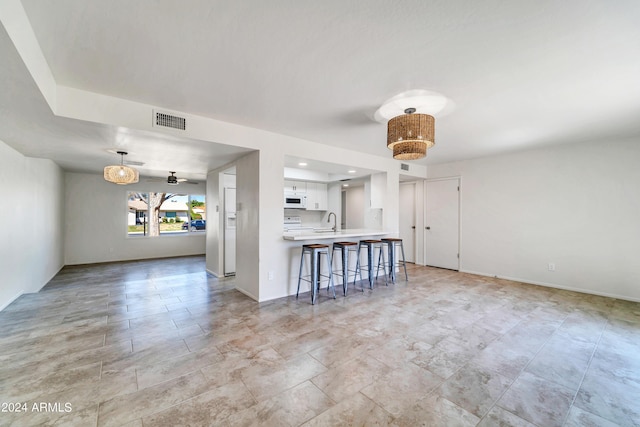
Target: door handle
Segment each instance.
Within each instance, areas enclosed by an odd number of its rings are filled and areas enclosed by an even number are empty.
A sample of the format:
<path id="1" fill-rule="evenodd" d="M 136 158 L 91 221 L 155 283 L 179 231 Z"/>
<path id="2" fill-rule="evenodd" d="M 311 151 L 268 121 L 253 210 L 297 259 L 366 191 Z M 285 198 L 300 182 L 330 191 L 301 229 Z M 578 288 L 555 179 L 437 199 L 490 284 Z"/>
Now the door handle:
<path id="1" fill-rule="evenodd" d="M 413 226 L 410 228 L 414 229 L 417 227 Z"/>
<path id="2" fill-rule="evenodd" d="M 430 230 L 430 227 L 428 226 L 424 228 L 427 230 Z"/>

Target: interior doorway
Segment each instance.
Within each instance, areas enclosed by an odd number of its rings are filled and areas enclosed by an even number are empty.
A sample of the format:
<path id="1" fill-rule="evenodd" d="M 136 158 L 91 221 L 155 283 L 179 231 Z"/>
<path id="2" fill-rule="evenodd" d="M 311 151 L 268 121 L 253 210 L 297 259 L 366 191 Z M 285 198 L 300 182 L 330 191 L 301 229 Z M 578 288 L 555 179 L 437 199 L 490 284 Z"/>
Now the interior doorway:
<path id="1" fill-rule="evenodd" d="M 425 185 L 425 255 L 426 265 L 455 270 L 459 270 L 459 199 L 460 177 L 436 180 L 426 180 Z"/>
<path id="2" fill-rule="evenodd" d="M 415 263 L 416 255 L 416 183 L 413 182 L 400 183 L 399 198 L 400 205 L 399 214 L 399 237 L 403 240 L 403 244 L 406 260 L 408 262 Z"/>

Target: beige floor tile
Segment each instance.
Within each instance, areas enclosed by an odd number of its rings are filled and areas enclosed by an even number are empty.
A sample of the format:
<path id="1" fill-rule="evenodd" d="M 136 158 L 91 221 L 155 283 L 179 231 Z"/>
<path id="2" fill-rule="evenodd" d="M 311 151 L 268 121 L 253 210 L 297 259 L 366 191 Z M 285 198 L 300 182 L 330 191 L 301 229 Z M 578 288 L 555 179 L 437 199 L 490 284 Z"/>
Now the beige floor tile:
<path id="1" fill-rule="evenodd" d="M 328 328 L 315 328 L 317 329 L 305 332 L 297 336 L 289 336 L 288 339 L 284 339 L 279 343 L 272 346 L 285 359 L 296 357 L 306 353 L 312 352 L 318 348 L 333 347 L 340 339 L 339 335 L 331 333 Z"/>
<path id="2" fill-rule="evenodd" d="M 242 377 L 242 372 L 248 368 L 253 367 L 261 367 L 264 371 L 274 370 L 281 366 L 285 361 L 276 351 L 269 347 L 267 347 L 250 355 L 243 352 L 239 353 L 230 352 L 224 353 L 221 361 L 214 363 L 202 368 L 201 371 L 209 381 L 212 386 L 221 386 L 228 382 L 240 381 Z M 256 368 L 256 372 L 260 372 L 260 369 Z"/>
<path id="3" fill-rule="evenodd" d="M 105 360 L 102 367 L 103 371 L 135 369 L 143 366 L 157 363 L 165 360 L 169 358 L 178 356 L 190 352 L 183 340 L 176 339 L 169 342 L 154 342 L 150 345 L 134 351 L 109 360 Z"/>
<path id="4" fill-rule="evenodd" d="M 100 404 L 98 422 L 98 426 L 117 426 L 152 414 L 206 392 L 209 386 L 206 379 L 202 373 L 198 371 L 151 387 L 139 390 L 129 394 L 121 395 L 105 401 Z"/>
<path id="5" fill-rule="evenodd" d="M 547 342 L 526 368 L 525 371 L 534 374 L 539 377 L 555 382 L 571 390 L 576 391 L 581 383 L 592 356 L 596 344 L 572 339 L 562 335 L 556 335 Z"/>
<path id="6" fill-rule="evenodd" d="M 101 371 L 101 362 L 73 368 L 57 371 L 52 371 L 42 376 L 38 375 L 33 375 L 29 377 L 24 377 L 17 381 L 4 381 L 0 387 L 0 392 L 1 402 L 19 402 L 32 401 L 45 393 L 53 393 L 80 386 L 97 381 L 100 377 Z"/>
<path id="7" fill-rule="evenodd" d="M 482 367 L 495 372 L 508 378 L 513 379 L 517 378 L 533 357 L 535 353 L 532 352 L 527 349 L 517 348 L 511 347 L 508 343 L 500 342 L 494 342 L 477 354 L 471 361 L 475 365 Z"/>
<path id="8" fill-rule="evenodd" d="M 314 377 L 311 381 L 335 401 L 339 401 L 353 395 L 380 378 L 390 371 L 389 367 L 373 358 L 364 355 L 354 359 L 350 360 L 345 363 Z"/>
<path id="9" fill-rule="evenodd" d="M 501 397 L 513 381 L 509 379 L 489 370 L 471 365 L 467 365 L 458 371 L 438 388 L 435 393 L 454 403 L 480 418 L 484 417 L 493 406 L 497 400 Z"/>
<path id="10" fill-rule="evenodd" d="M 442 378 L 412 363 L 404 363 L 391 370 L 366 387 L 361 390 L 361 393 L 371 399 L 388 412 L 394 416 L 399 416 L 405 409 L 424 397 L 444 381 Z"/>
<path id="11" fill-rule="evenodd" d="M 620 425 L 585 411 L 575 406 L 573 406 L 565 423 L 563 427 L 617 427 Z"/>
<path id="12" fill-rule="evenodd" d="M 333 406 L 329 409 L 302 425 L 306 427 L 343 426 L 378 426 L 382 427 L 391 425 L 393 417 L 374 402 L 360 393 L 356 393 Z"/>
<path id="13" fill-rule="evenodd" d="M 380 340 L 373 341 L 370 345 L 364 344 L 361 347 L 366 347 L 375 346 L 371 349 L 368 349 L 367 354 L 370 356 L 392 368 L 403 365 L 428 353 L 433 347 L 432 345 L 419 341 L 408 338 L 403 338 L 389 339 L 381 336 Z"/>
<path id="14" fill-rule="evenodd" d="M 330 408 L 336 403 L 310 382 L 307 381 L 268 399 L 263 401 L 247 409 L 231 415 L 227 420 L 228 424 L 234 426 L 298 426 Z"/>
<path id="15" fill-rule="evenodd" d="M 285 361 L 275 366 L 254 365 L 240 370 L 240 375 L 244 383 L 256 399 L 262 400 L 280 392 L 286 390 L 312 378 L 326 371 L 326 367 L 321 364 L 310 356 L 306 354 L 305 355 Z"/>
<path id="16" fill-rule="evenodd" d="M 452 402 L 437 395 L 431 394 L 413 405 L 394 421 L 392 425 L 406 427 L 416 426 L 431 427 L 465 427 L 474 426 L 478 423 L 480 419 Z"/>
<path id="17" fill-rule="evenodd" d="M 219 362 L 223 360 L 224 356 L 216 348 L 211 349 L 207 349 L 196 352 L 190 352 L 176 357 L 170 358 L 151 364 L 144 364 L 136 369 L 137 382 L 140 389 L 144 388 L 200 370 L 200 369 Z"/>
<path id="18" fill-rule="evenodd" d="M 308 352 L 313 357 L 328 368 L 332 368 L 358 357 L 364 353 L 375 348 L 379 348 L 380 341 L 372 338 L 366 338 L 359 336 L 349 336 L 341 338 L 334 335 L 332 337 L 319 344 L 323 345 Z"/>
<path id="19" fill-rule="evenodd" d="M 623 426 L 636 426 L 640 425 L 640 389 L 636 387 L 630 387 L 620 383 L 611 379 L 612 375 L 602 375 L 596 372 L 588 371 L 580 388 L 577 394 L 574 405 L 583 410 Z"/>
<path id="20" fill-rule="evenodd" d="M 479 427 L 493 427 L 497 426 L 504 427 L 539 427 L 519 417 L 514 414 L 499 407 L 495 406 L 477 425 Z"/>
<path id="21" fill-rule="evenodd" d="M 538 425 L 551 427 L 556 426 L 562 426 L 570 408 L 574 395 L 574 391 L 549 381 L 528 373 L 522 373 L 497 403 L 501 408 L 505 409 L 526 420 Z"/>
<path id="22" fill-rule="evenodd" d="M 429 350 L 420 354 L 411 361 L 415 364 L 426 369 L 443 378 L 448 378 L 475 357 L 479 352 L 476 348 L 471 348 L 459 340 L 445 338 L 439 342 Z"/>
<path id="23" fill-rule="evenodd" d="M 198 395 L 193 398 L 176 405 L 149 415 L 143 415 L 143 423 L 144 427 L 156 426 L 160 427 L 173 426 L 201 426 L 226 425 L 225 420 L 230 416 L 255 404 L 255 400 L 245 386 L 240 381 L 223 385 Z"/>

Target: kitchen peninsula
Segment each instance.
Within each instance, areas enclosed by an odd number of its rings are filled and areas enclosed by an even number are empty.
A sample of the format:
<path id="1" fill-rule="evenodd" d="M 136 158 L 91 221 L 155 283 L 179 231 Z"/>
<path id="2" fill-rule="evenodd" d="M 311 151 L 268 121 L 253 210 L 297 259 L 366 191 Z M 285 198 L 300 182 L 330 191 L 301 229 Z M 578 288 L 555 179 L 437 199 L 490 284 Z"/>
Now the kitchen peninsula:
<path id="1" fill-rule="evenodd" d="M 364 229 L 347 229 L 334 231 L 322 229 L 320 230 L 307 229 L 305 230 L 286 231 L 282 234 L 284 240 L 298 241 L 307 240 L 334 239 L 367 237 L 380 236 L 386 235 L 391 233 L 382 230 Z"/>

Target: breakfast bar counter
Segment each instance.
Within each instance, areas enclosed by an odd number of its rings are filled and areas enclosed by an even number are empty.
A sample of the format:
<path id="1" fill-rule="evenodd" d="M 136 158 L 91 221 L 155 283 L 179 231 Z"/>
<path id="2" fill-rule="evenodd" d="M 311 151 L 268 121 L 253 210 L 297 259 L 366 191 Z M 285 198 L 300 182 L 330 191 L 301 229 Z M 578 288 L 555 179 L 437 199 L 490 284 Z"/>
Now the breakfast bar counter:
<path id="1" fill-rule="evenodd" d="M 283 237 L 284 240 L 297 241 L 312 240 L 331 239 L 354 238 L 380 236 L 391 234 L 392 233 L 383 230 L 365 229 L 347 229 L 335 231 L 323 229 L 307 229 L 305 230 L 293 230 L 284 232 Z"/>

